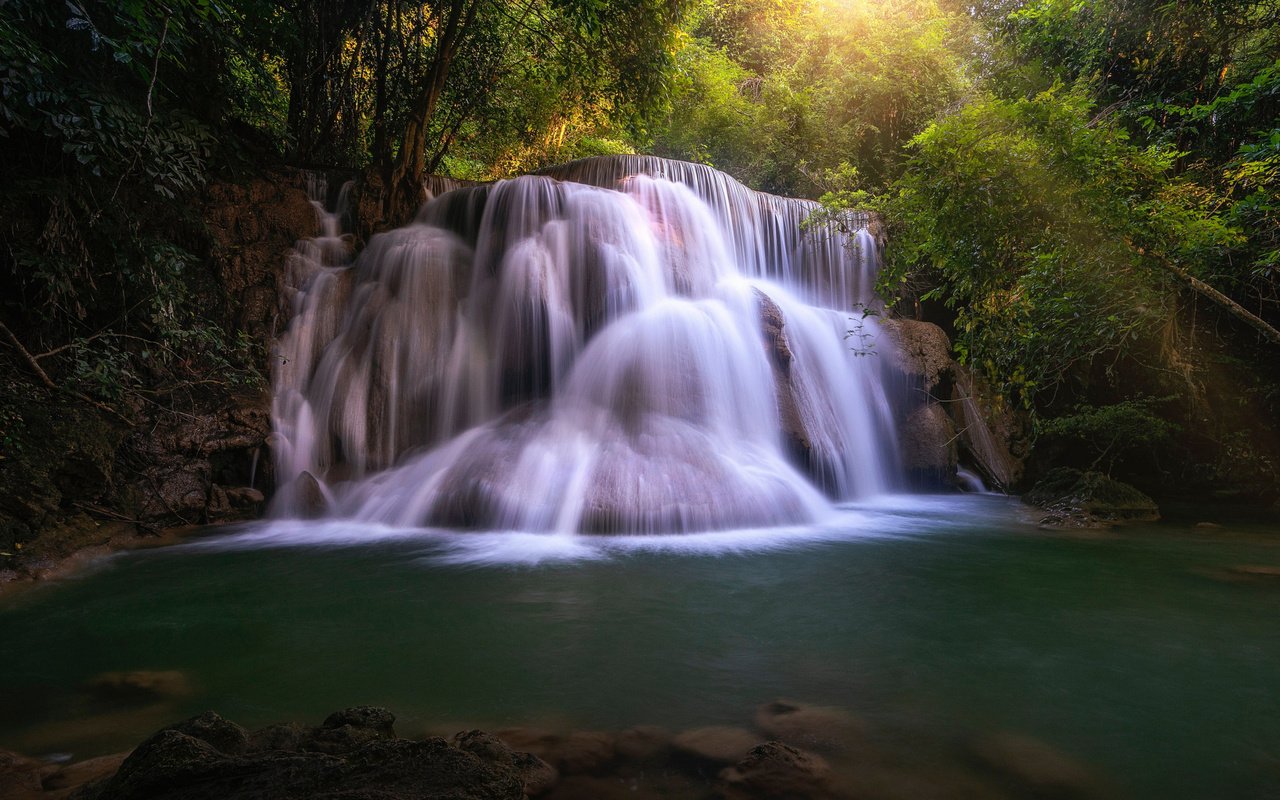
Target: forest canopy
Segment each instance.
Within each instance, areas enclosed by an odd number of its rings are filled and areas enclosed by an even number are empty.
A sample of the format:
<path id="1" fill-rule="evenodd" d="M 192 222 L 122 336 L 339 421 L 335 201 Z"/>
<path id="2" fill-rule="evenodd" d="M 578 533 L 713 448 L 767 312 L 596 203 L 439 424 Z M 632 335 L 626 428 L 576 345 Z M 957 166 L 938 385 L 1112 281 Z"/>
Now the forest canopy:
<path id="1" fill-rule="evenodd" d="M 192 347 L 235 372 L 250 362 L 232 326 L 211 320 L 200 304 L 200 226 L 193 203 L 209 182 L 275 166 L 344 168 L 380 191 L 382 228 L 411 216 L 427 173 L 487 181 L 590 155 L 644 152 L 710 164 L 761 190 L 822 200 L 830 221 L 852 207 L 880 212 L 888 234 L 882 290 L 900 312 L 937 320 L 953 337 L 958 357 L 1034 418 L 1061 421 L 1081 408 L 1136 408 L 1186 427 L 1221 381 L 1205 370 L 1232 371 L 1231 393 L 1268 437 L 1280 412 L 1280 0 L 905 0 L 321 0 L 314 2 L 255 0 L 11 0 L 0 7 L 0 135 L 5 138 L 4 320 L 26 351 L 48 354 L 46 379 L 108 404 L 155 375 L 188 368 Z M 1193 460 L 1230 458 L 1275 477 L 1279 468 L 1240 443 L 1241 435 L 1208 427 Z"/>

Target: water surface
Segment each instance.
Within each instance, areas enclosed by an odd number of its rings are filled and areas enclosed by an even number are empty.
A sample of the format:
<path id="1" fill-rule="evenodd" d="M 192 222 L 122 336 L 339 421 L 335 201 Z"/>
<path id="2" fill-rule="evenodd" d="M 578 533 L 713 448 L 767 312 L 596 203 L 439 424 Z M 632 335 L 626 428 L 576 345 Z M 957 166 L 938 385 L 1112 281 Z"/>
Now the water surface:
<path id="1" fill-rule="evenodd" d="M 827 524 L 798 529 L 630 538 L 395 530 L 339 522 L 254 524 L 169 548 L 118 554 L 80 576 L 11 597 L 0 611 L 0 746 L 30 752 L 71 752 L 78 758 L 128 747 L 161 725 L 211 707 L 248 727 L 286 720 L 318 721 L 335 709 L 365 702 L 393 708 L 402 734 L 512 725 L 615 729 L 646 723 L 679 729 L 710 724 L 749 725 L 754 707 L 779 697 L 846 708 L 895 741 L 945 749 L 984 733 L 1013 732 L 1034 737 L 1087 764 L 1126 797 L 1280 797 L 1280 579 L 1232 572 L 1238 565 L 1280 566 L 1280 527 L 1249 520 L 1210 530 L 1192 526 L 1215 511 L 1189 511 L 1185 520 L 1100 535 L 1062 536 L 1035 530 L 1015 502 L 994 496 L 909 497 L 844 507 Z M 82 688 L 97 674 L 121 670 L 181 670 L 191 685 L 190 694 L 158 704 L 109 703 Z"/>

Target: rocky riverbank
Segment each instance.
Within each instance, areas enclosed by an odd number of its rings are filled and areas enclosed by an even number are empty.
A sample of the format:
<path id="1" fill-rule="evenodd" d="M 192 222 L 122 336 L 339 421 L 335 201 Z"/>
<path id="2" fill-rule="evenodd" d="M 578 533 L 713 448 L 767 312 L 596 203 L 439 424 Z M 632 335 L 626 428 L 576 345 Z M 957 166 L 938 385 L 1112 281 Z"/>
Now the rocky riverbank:
<path id="1" fill-rule="evenodd" d="M 552 800 L 683 798 L 690 800 L 831 800 L 915 798 L 1086 798 L 1111 796 L 1097 776 L 1082 764 L 1040 742 L 1013 734 L 983 735 L 958 743 L 947 758 L 922 757 L 910 746 L 881 739 L 860 720 L 839 709 L 778 701 L 759 707 L 748 727 L 716 726 L 675 733 L 646 725 L 622 731 L 554 731 L 520 728 L 403 739 L 395 733 L 395 716 L 387 709 L 365 706 L 334 712 L 317 727 L 289 722 L 249 731 L 211 711 L 163 728 L 131 751 L 62 766 L 0 752 L 0 795 L 14 800 L 284 800 L 319 797 L 391 800 L 492 800 L 537 797 Z"/>

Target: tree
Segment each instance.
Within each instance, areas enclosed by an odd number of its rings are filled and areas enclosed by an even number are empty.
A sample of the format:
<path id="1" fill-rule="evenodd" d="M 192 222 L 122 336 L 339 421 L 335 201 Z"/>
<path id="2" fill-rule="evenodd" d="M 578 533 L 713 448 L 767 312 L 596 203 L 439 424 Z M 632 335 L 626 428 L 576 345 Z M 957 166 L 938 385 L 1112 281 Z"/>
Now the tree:
<path id="1" fill-rule="evenodd" d="M 811 0 L 783 3 L 755 0 L 724 0 L 711 4 L 692 30 L 694 34 L 679 55 L 678 99 L 654 145 L 661 154 L 702 161 L 726 169 L 753 187 L 794 196 L 816 196 L 823 188 L 818 177 L 848 161 L 869 187 L 884 188 L 901 169 L 902 147 L 922 127 L 966 95 L 970 87 L 962 59 L 971 37 L 969 20 L 928 0 L 905 3 L 870 3 L 841 8 Z"/>
<path id="2" fill-rule="evenodd" d="M 1025 100 L 982 99 L 926 129 L 912 141 L 907 169 L 882 204 L 893 226 L 894 243 L 884 280 L 888 286 L 921 269 L 934 277 L 932 293 L 956 311 L 957 350 L 1030 408 L 1038 393 L 1051 392 L 1067 377 L 1087 378 L 1097 358 L 1143 347 L 1158 350 L 1159 332 L 1175 314 L 1168 273 L 1183 280 L 1238 244 L 1242 234 L 1216 211 L 1220 204 L 1210 191 L 1189 180 L 1167 180 L 1175 153 L 1135 147 L 1122 127 L 1097 117 L 1086 89 L 1057 87 Z"/>

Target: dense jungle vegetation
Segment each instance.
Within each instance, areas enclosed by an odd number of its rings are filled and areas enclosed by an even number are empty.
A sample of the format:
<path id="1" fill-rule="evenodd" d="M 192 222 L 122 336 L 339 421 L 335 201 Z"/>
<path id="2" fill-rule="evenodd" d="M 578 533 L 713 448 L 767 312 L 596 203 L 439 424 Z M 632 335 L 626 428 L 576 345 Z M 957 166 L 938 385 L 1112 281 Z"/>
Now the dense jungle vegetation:
<path id="1" fill-rule="evenodd" d="M 158 395 L 201 380 L 260 382 L 263 360 L 213 298 L 198 202 L 207 185 L 284 166 L 343 168 L 361 175 L 382 208 L 373 228 L 406 220 L 428 172 L 485 181 L 588 155 L 643 152 L 708 163 L 763 191 L 820 199 L 834 223 L 851 207 L 881 212 L 889 232 L 883 290 L 899 312 L 938 321 L 953 337 L 957 355 L 1030 420 L 1043 461 L 1106 467 L 1145 487 L 1227 491 L 1271 501 L 1279 484 L 1280 337 L 1280 3 L 1275 0 L 529 0 L 320 0 L 311 3 L 252 0 L 11 0 L 0 7 L 0 134 L 5 144 L 3 213 L 0 426 L 7 455 L 24 445 L 23 403 L 40 396 L 71 397 L 127 419 Z"/>

